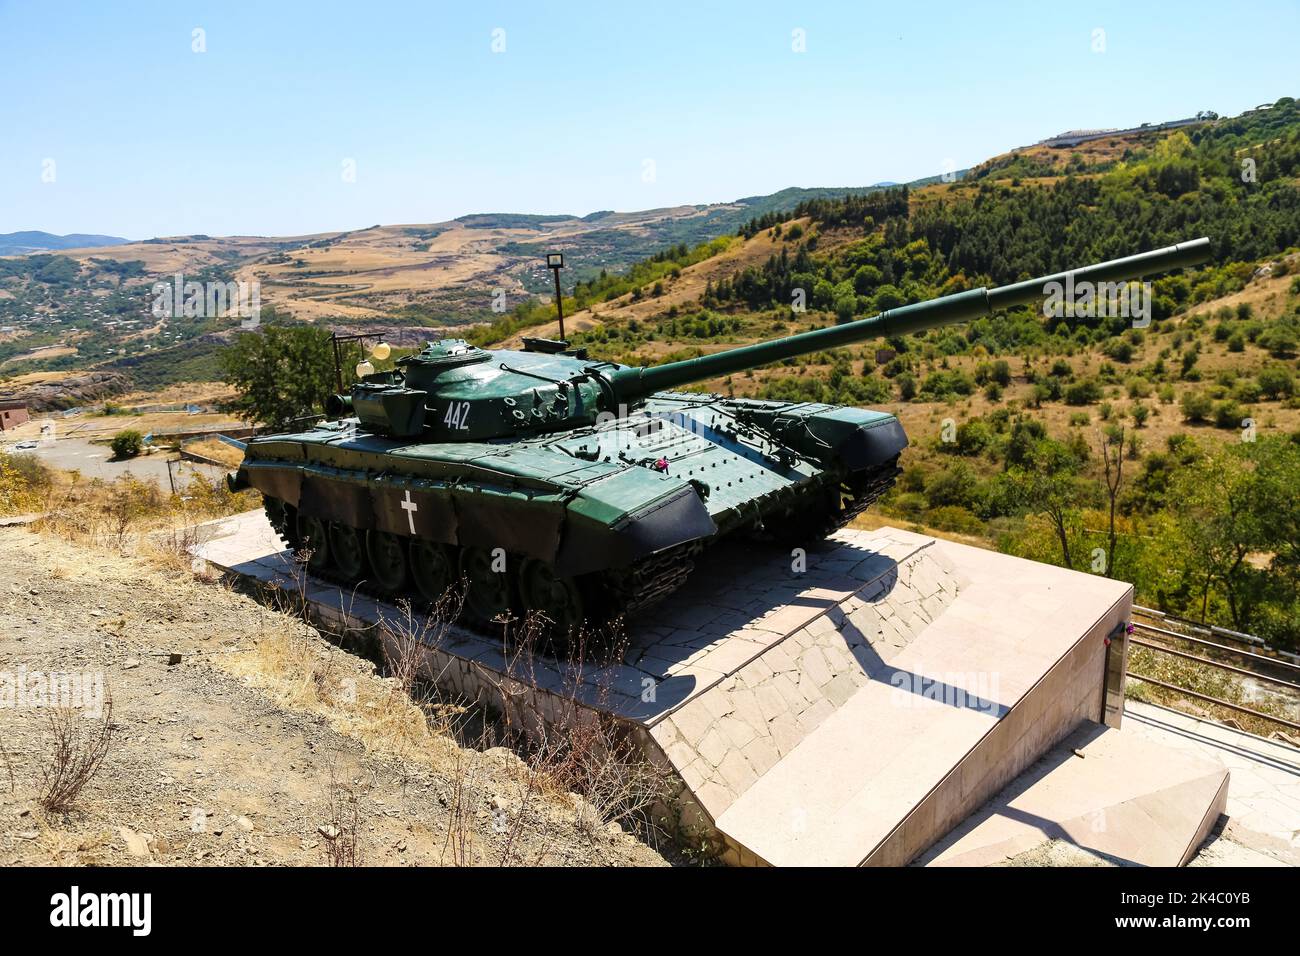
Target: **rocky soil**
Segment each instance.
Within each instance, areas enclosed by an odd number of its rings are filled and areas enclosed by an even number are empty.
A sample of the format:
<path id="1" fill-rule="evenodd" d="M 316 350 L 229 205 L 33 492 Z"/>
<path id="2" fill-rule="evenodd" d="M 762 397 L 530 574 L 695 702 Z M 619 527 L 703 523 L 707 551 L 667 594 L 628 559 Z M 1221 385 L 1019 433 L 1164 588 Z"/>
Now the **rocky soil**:
<path id="1" fill-rule="evenodd" d="M 385 865 L 664 865 L 661 854 L 616 825 L 606 824 L 587 802 L 544 781 L 510 750 L 466 748 L 430 729 L 391 678 L 378 677 L 372 664 L 333 645 L 300 622 L 212 582 L 199 581 L 179 557 L 175 569 L 15 528 L 0 528 L 6 575 L 0 582 L 0 699 L 0 772 L 0 865 L 301 865 L 354 863 Z M 55 736 L 47 707 L 15 706 L 14 681 L 52 672 L 101 677 L 112 704 L 109 748 L 101 767 L 67 811 L 47 812 L 39 804 L 43 770 L 52 766 Z M 86 737 L 98 726 L 92 718 L 78 716 L 77 733 Z M 387 727 L 399 728 L 400 745 L 385 746 Z"/>

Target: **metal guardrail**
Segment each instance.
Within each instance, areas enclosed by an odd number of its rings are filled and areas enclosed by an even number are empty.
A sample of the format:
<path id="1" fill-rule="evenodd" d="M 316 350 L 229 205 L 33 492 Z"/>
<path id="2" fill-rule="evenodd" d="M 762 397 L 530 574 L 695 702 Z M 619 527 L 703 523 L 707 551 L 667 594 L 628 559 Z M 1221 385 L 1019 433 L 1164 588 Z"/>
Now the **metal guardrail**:
<path id="1" fill-rule="evenodd" d="M 1212 636 L 1233 640 L 1260 648 L 1280 657 L 1300 664 L 1300 654 L 1272 647 L 1264 639 L 1252 634 L 1237 631 L 1217 625 L 1208 624 L 1184 618 L 1158 610 L 1134 604 L 1133 611 L 1137 615 L 1157 620 L 1174 623 L 1183 628 Z"/>
<path id="2" fill-rule="evenodd" d="M 1300 674 L 1300 664 L 1152 625 L 1134 621 L 1131 628 L 1135 631 L 1186 642 L 1192 645 L 1238 656 L 1245 666 L 1238 666 L 1169 646 L 1157 640 L 1146 640 L 1130 635 L 1129 641 L 1133 645 L 1281 687 L 1300 696 L 1300 683 L 1263 673 L 1264 667 L 1279 669 L 1288 674 Z M 1136 672 L 1129 669 L 1126 676 L 1202 701 L 1299 731 L 1300 723 Z M 1201 632 L 1271 650 L 1262 640 L 1254 636 L 1193 623 L 1135 606 L 1133 613 L 1188 625 Z"/>

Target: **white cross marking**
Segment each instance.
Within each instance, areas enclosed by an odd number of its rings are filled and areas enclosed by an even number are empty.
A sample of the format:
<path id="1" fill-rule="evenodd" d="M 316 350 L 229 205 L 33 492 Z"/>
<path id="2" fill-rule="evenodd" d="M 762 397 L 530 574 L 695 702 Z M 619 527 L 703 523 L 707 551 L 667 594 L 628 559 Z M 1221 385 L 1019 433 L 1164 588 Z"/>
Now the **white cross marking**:
<path id="1" fill-rule="evenodd" d="M 400 507 L 407 512 L 409 528 L 412 535 L 416 534 L 414 520 L 414 514 L 418 509 L 418 504 L 411 500 L 410 492 L 408 488 L 405 493 L 405 500 L 400 503 Z"/>

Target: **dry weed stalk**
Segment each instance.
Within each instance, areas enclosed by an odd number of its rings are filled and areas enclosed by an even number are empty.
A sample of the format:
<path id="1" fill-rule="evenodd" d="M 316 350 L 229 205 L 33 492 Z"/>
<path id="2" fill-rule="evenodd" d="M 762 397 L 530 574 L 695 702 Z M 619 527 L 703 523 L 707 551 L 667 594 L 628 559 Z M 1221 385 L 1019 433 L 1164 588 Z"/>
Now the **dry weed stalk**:
<path id="1" fill-rule="evenodd" d="M 591 837 L 598 827 L 614 824 L 629 827 L 645 839 L 655 840 L 662 834 L 652 817 L 653 808 L 666 804 L 672 788 L 668 773 L 650 761 L 617 714 L 612 687 L 627 643 L 619 620 L 598 633 L 583 629 L 571 637 L 564 659 L 539 665 L 560 668 L 562 713 L 549 723 L 533 712 L 525 726 L 510 726 L 515 708 L 506 708 L 507 734 L 517 740 L 522 735 L 538 788 L 559 795 L 575 793 L 584 798 L 577 806 L 576 825 Z M 531 615 L 520 622 L 509 659 L 508 674 L 539 689 L 537 648 L 542 647 L 546 621 Z M 499 682 L 503 701 L 512 689 Z M 589 663 L 593 647 L 601 663 Z"/>
<path id="2" fill-rule="evenodd" d="M 53 742 L 53 750 L 41 771 L 41 784 L 38 802 L 47 812 L 64 812 L 71 808 L 84 788 L 99 770 L 108 751 L 112 737 L 112 699 L 106 696 L 101 714 L 88 726 L 82 723 L 81 711 L 71 707 L 52 708 L 47 716 Z"/>
<path id="3" fill-rule="evenodd" d="M 327 797 L 327 808 L 328 822 L 319 829 L 324 839 L 327 861 L 331 867 L 356 867 L 362 865 L 362 855 L 361 830 L 362 826 L 361 797 L 354 782 L 345 782 L 338 779 L 335 763 L 330 761 L 330 780 Z"/>

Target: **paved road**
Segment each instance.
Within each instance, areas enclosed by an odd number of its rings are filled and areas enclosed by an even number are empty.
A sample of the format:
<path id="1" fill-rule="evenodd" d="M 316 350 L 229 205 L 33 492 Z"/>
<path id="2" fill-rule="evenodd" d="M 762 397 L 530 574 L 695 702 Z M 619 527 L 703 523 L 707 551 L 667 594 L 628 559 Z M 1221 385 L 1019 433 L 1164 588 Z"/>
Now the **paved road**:
<path id="1" fill-rule="evenodd" d="M 18 454 L 32 454 L 54 467 L 66 470 L 76 469 L 86 476 L 111 480 L 126 474 L 159 482 L 164 489 L 169 488 L 167 458 L 176 459 L 175 455 L 161 451 L 120 462 L 111 460 L 112 452 L 107 445 L 92 443 L 85 439 L 70 438 L 42 443 L 36 449 L 16 452 L 12 444 L 0 445 L 4 450 Z M 174 460 L 171 467 L 179 488 L 195 473 L 210 478 L 221 478 L 228 469 L 185 461 Z"/>

